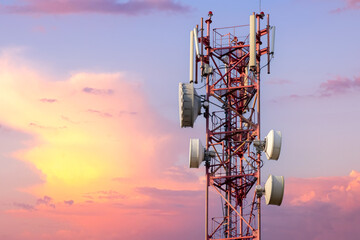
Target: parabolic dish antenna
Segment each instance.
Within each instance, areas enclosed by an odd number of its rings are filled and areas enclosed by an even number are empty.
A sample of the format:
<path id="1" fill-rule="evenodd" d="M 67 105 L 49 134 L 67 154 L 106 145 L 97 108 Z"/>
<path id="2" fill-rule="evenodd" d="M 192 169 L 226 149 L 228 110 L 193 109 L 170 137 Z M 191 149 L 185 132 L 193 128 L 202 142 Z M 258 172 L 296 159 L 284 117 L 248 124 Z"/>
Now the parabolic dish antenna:
<path id="1" fill-rule="evenodd" d="M 270 160 L 278 160 L 278 159 L 280 155 L 282 138 L 281 133 L 282 132 L 278 131 L 271 130 L 268 134 L 265 139 L 265 147 L 264 151 L 266 155 L 266 157 Z"/>
<path id="2" fill-rule="evenodd" d="M 197 94 L 192 83 L 179 83 L 179 109 L 180 123 L 180 127 L 193 127 L 193 125 L 198 115 L 201 114 L 201 100 L 199 96 Z"/>
<path id="3" fill-rule="evenodd" d="M 204 160 L 205 150 L 200 141 L 200 139 L 190 139 L 189 156 L 189 167 L 192 168 L 199 168 L 200 163 Z"/>
<path id="4" fill-rule="evenodd" d="M 280 206 L 282 202 L 284 191 L 284 177 L 282 176 L 278 176 L 270 175 L 268 179 L 265 184 L 265 196 L 266 204 L 269 205 L 275 205 Z"/>

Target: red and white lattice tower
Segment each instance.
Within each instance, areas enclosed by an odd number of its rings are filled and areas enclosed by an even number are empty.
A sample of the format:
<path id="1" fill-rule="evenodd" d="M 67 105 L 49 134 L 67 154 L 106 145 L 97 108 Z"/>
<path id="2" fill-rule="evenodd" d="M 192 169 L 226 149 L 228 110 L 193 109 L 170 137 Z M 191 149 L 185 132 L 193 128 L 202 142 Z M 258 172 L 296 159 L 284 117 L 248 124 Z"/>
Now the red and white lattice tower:
<path id="1" fill-rule="evenodd" d="M 262 55 L 267 55 L 267 60 L 264 65 L 270 74 L 270 62 L 273 52 L 271 45 L 275 41 L 270 39 L 274 34 L 273 28 L 269 24 L 269 15 L 252 13 L 249 25 L 213 29 L 211 35 L 212 12 L 209 12 L 209 18 L 205 20 L 206 30 L 202 18 L 200 29 L 196 28 L 190 33 L 190 83 L 180 83 L 179 90 L 181 127 L 192 127 L 197 116 L 203 111 L 206 122 L 206 146 L 203 148 L 199 139 L 190 139 L 190 167 L 199 167 L 201 162 L 205 161 L 206 177 L 206 198 L 205 239 L 261 239 L 261 196 L 265 195 L 267 204 L 280 205 L 283 197 L 284 181 L 283 177 L 270 175 L 265 187 L 261 187 L 261 175 L 260 171 L 263 164 L 261 157 L 261 151 L 265 152 L 268 159 L 278 160 L 281 144 L 281 132 L 271 130 L 265 140 L 260 139 L 260 74 L 261 70 L 260 61 Z M 210 216 L 209 205 L 212 196 L 219 200 L 219 210 L 212 210 L 211 213 L 222 212 L 222 216 Z M 194 87 L 196 83 L 202 85 L 198 79 L 199 74 L 207 92 L 203 95 L 198 95 Z M 266 19 L 266 25 L 262 29 L 260 23 Z M 215 193 L 210 195 L 209 189 Z"/>

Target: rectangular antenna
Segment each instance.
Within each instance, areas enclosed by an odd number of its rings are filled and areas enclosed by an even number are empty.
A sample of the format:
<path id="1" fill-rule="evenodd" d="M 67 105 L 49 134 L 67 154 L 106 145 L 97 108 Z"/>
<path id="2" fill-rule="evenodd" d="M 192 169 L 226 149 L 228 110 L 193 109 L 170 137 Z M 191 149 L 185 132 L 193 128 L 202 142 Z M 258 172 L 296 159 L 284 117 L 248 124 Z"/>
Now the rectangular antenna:
<path id="1" fill-rule="evenodd" d="M 194 32 L 195 48 L 197 57 L 199 58 L 200 54 L 199 50 L 198 35 L 198 29 L 196 28 L 194 28 L 193 32 L 194 30 Z"/>
<path id="2" fill-rule="evenodd" d="M 275 30 L 276 30 L 275 26 L 272 26 L 271 29 L 271 45 L 270 54 L 274 55 L 275 38 Z"/>
<path id="3" fill-rule="evenodd" d="M 249 65 L 251 71 L 255 71 L 256 69 L 256 21 L 255 14 L 251 14 L 253 15 L 250 15 L 250 35 L 249 42 L 250 46 L 249 50 L 250 54 Z"/>
<path id="4" fill-rule="evenodd" d="M 194 77 L 194 31 L 192 31 L 194 30 L 190 31 L 190 71 L 189 82 L 192 83 L 193 83 Z"/>

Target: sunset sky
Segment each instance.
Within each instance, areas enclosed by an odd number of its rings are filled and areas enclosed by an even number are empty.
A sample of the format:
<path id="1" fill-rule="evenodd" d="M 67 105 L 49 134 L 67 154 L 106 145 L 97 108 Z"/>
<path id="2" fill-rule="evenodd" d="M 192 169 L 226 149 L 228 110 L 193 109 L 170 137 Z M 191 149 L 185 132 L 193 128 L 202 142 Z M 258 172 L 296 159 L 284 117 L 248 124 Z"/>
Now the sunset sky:
<path id="1" fill-rule="evenodd" d="M 220 27 L 247 24 L 251 13 L 259 11 L 259 1 L 247 0 L 199 0 L 2 0 L 0 6 L 0 239 L 9 240 L 76 240 L 81 239 L 100 240 L 130 239 L 135 240 L 204 239 L 204 168 L 188 169 L 188 152 L 189 138 L 205 138 L 204 119 L 198 119 L 193 129 L 180 129 L 178 119 L 178 82 L 188 82 L 189 32 L 211 10 L 214 14 L 212 27 Z M 271 61 L 271 75 L 262 74 L 262 131 L 264 136 L 270 129 L 282 130 L 283 144 L 279 161 L 265 161 L 262 173 L 264 181 L 268 174 L 285 175 L 286 183 L 284 201 L 281 207 L 263 205 L 263 240 L 288 239 L 333 240 L 360 237 L 360 149 L 359 145 L 360 125 L 360 70 L 359 66 L 360 40 L 360 0 L 262 0 L 260 9 L 270 16 L 270 24 L 276 26 L 275 58 Z"/>

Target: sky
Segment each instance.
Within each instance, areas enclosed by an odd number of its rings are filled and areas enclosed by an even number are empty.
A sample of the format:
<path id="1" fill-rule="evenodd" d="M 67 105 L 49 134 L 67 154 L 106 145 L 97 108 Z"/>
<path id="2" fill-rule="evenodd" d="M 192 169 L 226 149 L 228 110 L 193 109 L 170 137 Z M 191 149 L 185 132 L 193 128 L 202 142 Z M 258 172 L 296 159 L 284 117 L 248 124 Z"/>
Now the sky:
<path id="1" fill-rule="evenodd" d="M 181 129 L 178 121 L 178 82 L 188 82 L 189 32 L 209 11 L 213 12 L 213 27 L 221 27 L 248 24 L 250 13 L 262 11 L 270 15 L 270 24 L 276 26 L 276 41 L 274 58 L 271 63 L 271 74 L 262 73 L 261 102 L 262 136 L 272 129 L 281 130 L 283 137 L 282 152 L 278 161 L 265 161 L 262 173 L 264 181 L 269 174 L 285 176 L 285 194 L 282 206 L 263 206 L 263 239 L 268 240 L 289 238 L 319 240 L 345 239 L 360 235 L 360 230 L 357 226 L 360 221 L 360 149 L 358 145 L 360 110 L 357 104 L 360 100 L 360 73 L 358 61 L 360 34 L 360 0 L 265 0 L 261 2 L 250 0 L 198 1 L 178 0 L 2 0 L 0 7 L 0 239 L 13 240 L 52 239 L 56 240 L 173 239 L 204 239 L 204 168 L 188 169 L 188 150 L 189 138 L 205 138 L 204 119 L 198 118 L 193 129 Z"/>

